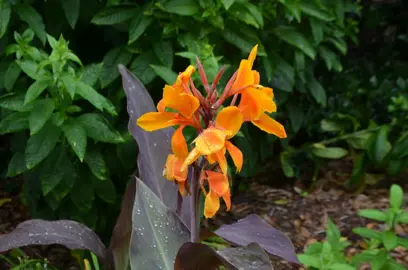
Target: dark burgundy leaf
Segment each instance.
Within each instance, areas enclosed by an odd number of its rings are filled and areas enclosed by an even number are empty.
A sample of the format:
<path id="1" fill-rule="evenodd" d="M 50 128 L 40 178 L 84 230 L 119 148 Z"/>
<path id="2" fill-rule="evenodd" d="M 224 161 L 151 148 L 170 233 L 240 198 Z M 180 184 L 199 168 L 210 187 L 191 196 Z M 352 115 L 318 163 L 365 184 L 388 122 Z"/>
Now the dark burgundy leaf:
<path id="1" fill-rule="evenodd" d="M 146 132 L 136 125 L 136 120 L 145 113 L 156 111 L 156 108 L 152 99 L 148 92 L 140 81 L 123 65 L 119 65 L 119 71 L 122 77 L 122 82 L 127 98 L 127 109 L 129 116 L 129 121 L 128 128 L 137 142 L 139 149 L 138 162 L 139 176 L 146 185 L 171 209 L 176 209 L 177 205 L 177 186 L 173 183 L 165 179 L 162 175 L 163 170 L 167 156 L 170 152 L 171 148 L 170 143 L 174 129 L 170 128 L 163 129 L 152 132 Z M 182 208 L 180 214 L 181 217 L 186 226 L 190 227 L 190 216 L 188 212 L 191 201 L 191 195 L 183 198 Z"/>
<path id="2" fill-rule="evenodd" d="M 269 253 L 272 255 L 277 256 L 295 264 L 299 264 L 293 245 L 287 236 L 267 223 L 260 217 L 254 214 L 252 214 L 230 225 L 224 225 L 215 231 L 216 234 L 228 241 L 237 245 L 244 246 L 253 243 L 257 243 Z"/>
<path id="3" fill-rule="evenodd" d="M 71 249 L 81 249 L 90 250 L 102 260 L 104 261 L 105 259 L 106 250 L 104 245 L 96 234 L 90 229 L 84 225 L 74 221 L 67 220 L 49 221 L 37 219 L 28 220 L 18 225 L 15 230 L 10 233 L 4 235 L 0 235 L 0 252 L 2 252 L 16 248 L 31 245 L 44 245 L 59 244 Z"/>
<path id="4" fill-rule="evenodd" d="M 268 270 L 272 270 L 274 269 L 272 265 L 268 255 L 261 246 L 256 243 L 252 243 L 248 245 L 243 247 L 228 248 L 218 251 L 218 254 L 222 256 L 225 260 L 236 267 L 236 269 L 249 269 Z"/>
<path id="5" fill-rule="evenodd" d="M 173 270 L 174 261 L 176 257 L 177 253 L 181 246 L 189 240 L 189 230 L 181 221 L 179 217 L 162 202 L 141 180 L 137 179 L 137 183 L 135 201 L 132 214 L 132 222 L 133 226 L 131 239 L 130 256 L 131 269 L 160 269 Z"/>
<path id="6" fill-rule="evenodd" d="M 124 195 L 122 202 L 121 211 L 118 218 L 113 231 L 112 236 L 109 247 L 109 251 L 108 264 L 115 269 L 127 269 L 129 262 L 129 251 L 130 241 L 132 229 L 132 222 L 131 218 L 133 206 L 134 201 L 136 192 L 136 180 L 134 177 L 129 184 Z"/>

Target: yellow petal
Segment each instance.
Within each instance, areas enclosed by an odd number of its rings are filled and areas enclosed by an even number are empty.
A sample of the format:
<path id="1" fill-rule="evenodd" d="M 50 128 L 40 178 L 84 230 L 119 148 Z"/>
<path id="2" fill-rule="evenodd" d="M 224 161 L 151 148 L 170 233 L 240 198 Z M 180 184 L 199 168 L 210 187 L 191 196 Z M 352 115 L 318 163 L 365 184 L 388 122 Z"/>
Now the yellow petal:
<path id="1" fill-rule="evenodd" d="M 241 99 L 238 107 L 240 110 L 243 116 L 244 121 L 250 121 L 254 119 L 258 119 L 263 112 L 261 107 L 257 105 L 256 100 L 254 100 L 252 96 L 246 91 L 243 91 L 241 95 Z"/>
<path id="2" fill-rule="evenodd" d="M 230 197 L 231 197 L 229 188 L 226 193 L 222 196 L 224 201 L 226 205 L 226 211 L 229 211 L 231 207 L 231 201 Z"/>
<path id="3" fill-rule="evenodd" d="M 182 125 L 175 131 L 175 132 L 172 137 L 171 144 L 172 150 L 175 155 L 180 158 L 184 159 L 187 157 L 188 153 L 188 148 L 187 143 L 183 134 L 183 128 L 186 126 Z"/>
<path id="4" fill-rule="evenodd" d="M 165 106 L 172 109 L 177 110 L 181 114 L 186 117 L 190 117 L 196 111 L 200 105 L 199 100 L 191 94 L 184 93 L 181 88 L 165 85 L 163 92 L 163 98 Z"/>
<path id="5" fill-rule="evenodd" d="M 212 218 L 216 213 L 219 210 L 220 206 L 219 198 L 216 193 L 210 190 L 205 199 L 204 208 L 204 216 L 207 218 Z"/>
<path id="6" fill-rule="evenodd" d="M 254 70 L 252 70 L 252 71 L 254 78 L 254 84 L 256 84 L 256 85 L 260 83 L 260 75 L 258 71 Z"/>
<path id="7" fill-rule="evenodd" d="M 169 180 L 175 180 L 179 182 L 183 182 L 187 180 L 188 170 L 182 171 L 181 170 L 184 160 L 179 158 L 173 154 L 169 154 L 167 158 L 164 171 L 163 170 L 163 175 Z"/>
<path id="8" fill-rule="evenodd" d="M 225 145 L 225 146 L 231 157 L 237 169 L 237 172 L 240 172 L 242 168 L 243 164 L 243 155 L 239 148 L 232 144 L 231 142 L 227 141 Z"/>
<path id="9" fill-rule="evenodd" d="M 223 174 L 227 175 L 228 171 L 228 166 L 227 161 L 225 155 L 225 147 L 222 151 L 218 151 L 215 155 L 217 161 L 220 167 Z"/>
<path id="10" fill-rule="evenodd" d="M 248 60 L 250 64 L 250 68 L 252 69 L 254 61 L 256 57 L 257 53 L 258 44 L 254 46 L 249 55 Z"/>
<path id="11" fill-rule="evenodd" d="M 177 114 L 172 112 L 150 112 L 143 115 L 139 118 L 137 120 L 137 125 L 141 127 L 143 129 L 147 131 L 152 131 L 160 129 L 169 127 L 174 125 L 177 124 L 177 120 L 175 119 Z"/>
<path id="12" fill-rule="evenodd" d="M 191 152 L 188 155 L 184 161 L 182 166 L 181 171 L 187 171 L 187 167 L 190 165 L 199 158 L 200 154 L 200 153 L 197 148 L 193 148 Z"/>
<path id="13" fill-rule="evenodd" d="M 158 102 L 157 107 L 158 112 L 165 112 L 165 104 L 163 99 L 162 99 Z"/>
<path id="14" fill-rule="evenodd" d="M 212 127 L 210 127 L 203 131 L 195 140 L 195 145 L 201 155 L 209 155 L 217 152 L 223 148 L 224 147 L 226 134 L 222 131 L 216 128 Z"/>
<path id="15" fill-rule="evenodd" d="M 195 71 L 195 67 L 191 65 L 189 65 L 184 72 L 180 73 L 177 78 L 176 84 L 179 85 L 181 85 L 181 81 L 182 82 L 187 85 L 193 72 Z"/>
<path id="16" fill-rule="evenodd" d="M 242 60 L 239 67 L 236 80 L 232 86 L 231 91 L 232 94 L 238 93 L 241 91 L 243 91 L 243 87 L 254 84 L 254 77 L 251 68 L 250 62 L 247 60 Z"/>
<path id="17" fill-rule="evenodd" d="M 254 120 L 251 122 L 262 130 L 270 134 L 272 134 L 280 138 L 286 138 L 287 136 L 284 127 L 278 122 L 267 115 L 266 114 L 262 114 L 260 118 L 258 120 Z"/>
<path id="18" fill-rule="evenodd" d="M 208 177 L 208 181 L 210 189 L 213 191 L 220 197 L 226 192 L 227 192 L 229 188 L 229 184 L 227 176 L 221 173 L 207 170 L 206 173 Z"/>
<path id="19" fill-rule="evenodd" d="M 272 89 L 270 88 L 263 88 L 259 89 L 251 88 L 247 88 L 245 91 L 251 98 L 256 105 L 260 107 L 263 112 L 267 112 L 271 113 L 272 112 L 276 112 L 276 105 L 274 101 L 273 100 L 273 96 Z"/>
<path id="20" fill-rule="evenodd" d="M 226 134 L 227 135 L 227 139 L 233 137 L 239 130 L 240 129 L 243 122 L 243 116 L 241 112 L 238 107 L 234 106 L 230 106 L 223 108 L 218 114 L 215 121 L 215 126 L 219 129 L 223 130 Z"/>

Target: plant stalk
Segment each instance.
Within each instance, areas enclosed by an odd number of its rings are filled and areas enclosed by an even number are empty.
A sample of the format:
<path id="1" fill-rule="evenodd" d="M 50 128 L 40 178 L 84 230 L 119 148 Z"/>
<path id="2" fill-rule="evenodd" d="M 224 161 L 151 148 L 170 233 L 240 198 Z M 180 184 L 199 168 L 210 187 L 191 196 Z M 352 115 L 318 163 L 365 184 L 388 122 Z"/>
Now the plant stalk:
<path id="1" fill-rule="evenodd" d="M 199 193 L 199 175 L 200 171 L 199 168 L 192 167 L 191 190 L 191 197 L 192 202 L 190 205 L 191 227 L 191 234 L 190 241 L 193 243 L 199 243 L 200 227 L 200 216 L 199 212 L 200 208 L 199 199 L 200 194 Z"/>

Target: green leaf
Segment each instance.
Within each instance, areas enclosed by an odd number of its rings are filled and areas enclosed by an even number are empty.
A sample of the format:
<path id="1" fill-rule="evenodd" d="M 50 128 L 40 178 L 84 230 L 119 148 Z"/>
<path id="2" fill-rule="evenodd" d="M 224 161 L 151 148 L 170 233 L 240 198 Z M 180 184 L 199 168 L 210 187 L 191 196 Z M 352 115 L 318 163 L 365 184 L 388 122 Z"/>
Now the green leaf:
<path id="1" fill-rule="evenodd" d="M 71 146 L 73 150 L 80 160 L 82 163 L 83 161 L 85 156 L 87 143 L 87 134 L 85 130 L 81 124 L 74 120 L 70 120 L 65 122 L 64 123 L 61 127 L 68 142 Z"/>
<path id="2" fill-rule="evenodd" d="M 191 16 L 199 12 L 200 8 L 198 4 L 195 0 L 169 0 L 171 1 L 167 1 L 164 5 L 164 10 L 170 13 L 172 13 L 184 16 Z"/>
<path id="3" fill-rule="evenodd" d="M 323 119 L 320 124 L 320 126 L 323 131 L 330 132 L 336 132 L 342 130 L 342 127 L 336 123 L 332 121 L 325 119 Z"/>
<path id="4" fill-rule="evenodd" d="M 326 233 L 328 241 L 332 247 L 332 248 L 336 249 L 340 247 L 338 246 L 340 241 L 341 235 L 339 230 L 335 223 L 330 219 L 328 219 L 328 221 Z"/>
<path id="5" fill-rule="evenodd" d="M 76 90 L 76 82 L 74 77 L 69 74 L 64 74 L 59 77 L 65 87 L 71 98 L 72 99 L 74 98 Z"/>
<path id="6" fill-rule="evenodd" d="M 129 39 L 128 44 L 130 44 L 134 42 L 139 39 L 139 38 L 146 30 L 151 24 L 153 22 L 153 18 L 149 16 L 147 16 L 142 12 L 140 12 L 137 16 L 132 19 L 129 25 L 129 31 L 128 29 L 129 35 Z"/>
<path id="7" fill-rule="evenodd" d="M 60 147 L 56 147 L 52 153 L 46 158 L 43 166 L 41 167 L 40 174 L 41 183 L 43 195 L 45 196 L 48 194 L 60 183 L 64 176 L 65 171 L 64 168 L 67 157 L 64 150 Z"/>
<path id="8" fill-rule="evenodd" d="M 295 104 L 291 103 L 287 105 L 287 110 L 290 122 L 294 133 L 298 132 L 302 126 L 303 122 L 304 114 L 302 110 L 302 108 L 300 104 Z"/>
<path id="9" fill-rule="evenodd" d="M 0 38 L 2 38 L 5 33 L 6 33 L 10 19 L 11 15 L 11 6 L 9 2 L 4 0 L 2 1 L 0 1 Z"/>
<path id="10" fill-rule="evenodd" d="M 311 267 L 316 267 L 314 268 L 320 269 L 320 259 L 321 258 L 310 255 L 304 254 L 301 254 L 297 255 L 297 256 L 300 262 L 305 265 Z"/>
<path id="11" fill-rule="evenodd" d="M 275 35 L 279 38 L 291 45 L 299 49 L 305 53 L 306 55 L 312 59 L 314 59 L 316 55 L 316 52 L 308 40 L 301 33 L 297 32 L 296 28 L 289 26 L 280 26 L 274 29 L 274 31 Z"/>
<path id="12" fill-rule="evenodd" d="M 365 238 L 367 238 L 371 239 L 371 238 L 379 240 L 381 239 L 381 237 L 380 233 L 374 230 L 366 228 L 360 227 L 356 228 L 353 228 L 353 233 L 354 233 Z"/>
<path id="13" fill-rule="evenodd" d="M 14 93 L 10 93 L 0 97 L 0 107 L 3 108 L 10 110 L 24 112 L 24 111 L 28 111 L 33 107 L 32 103 L 25 105 L 24 104 L 24 95 L 18 95 Z"/>
<path id="14" fill-rule="evenodd" d="M 348 154 L 348 152 L 346 149 L 338 147 L 315 147 L 315 145 L 312 149 L 312 152 L 315 156 L 327 159 L 338 159 L 342 158 Z"/>
<path id="15" fill-rule="evenodd" d="M 11 91 L 13 87 L 21 72 L 21 70 L 19 66 L 16 62 L 12 62 L 8 68 L 5 74 L 5 79 L 4 84 L 5 88 L 9 91 Z"/>
<path id="16" fill-rule="evenodd" d="M 283 59 L 276 55 L 271 55 L 270 58 L 275 64 L 274 69 L 275 67 L 272 83 L 273 88 L 279 89 L 279 90 L 287 92 L 291 92 L 293 91 L 293 87 L 295 83 L 295 72 L 292 66 L 287 62 Z"/>
<path id="17" fill-rule="evenodd" d="M 280 160 L 282 168 L 283 171 L 286 177 L 290 178 L 294 177 L 294 171 L 289 161 L 289 152 L 285 151 L 280 153 Z"/>
<path id="18" fill-rule="evenodd" d="M 317 46 L 321 41 L 322 43 L 324 36 L 324 22 L 321 22 L 323 21 L 312 18 L 309 19 L 309 20 L 311 28 L 314 41 L 314 42 Z"/>
<path id="19" fill-rule="evenodd" d="M 328 69 L 329 70 L 333 69 L 338 72 L 341 72 L 343 68 L 341 64 L 338 59 L 337 55 L 336 54 L 325 47 L 323 46 L 322 45 L 319 49 L 320 56 L 322 57 L 325 62 Z"/>
<path id="20" fill-rule="evenodd" d="M 105 110 L 110 113 L 110 114 L 115 115 L 117 114 L 114 106 L 110 101 L 100 94 L 94 89 L 89 85 L 81 81 L 75 81 L 75 83 L 76 87 L 75 92 L 83 98 L 87 100 L 98 109 L 102 111 Z"/>
<path id="21" fill-rule="evenodd" d="M 33 107 L 29 113 L 28 117 L 30 130 L 30 135 L 33 135 L 40 131 L 40 130 L 44 125 L 51 117 L 54 111 L 55 107 L 54 101 L 49 98 L 45 98 L 47 99 L 37 100 L 35 101 Z"/>
<path id="22" fill-rule="evenodd" d="M 230 8 L 230 12 L 238 19 L 249 25 L 253 26 L 258 29 L 263 27 L 264 23 L 262 14 L 256 6 L 248 2 L 238 2 Z"/>
<path id="23" fill-rule="evenodd" d="M 408 156 L 408 132 L 406 132 L 402 134 L 394 144 L 392 150 L 392 156 L 399 159 L 404 158 Z"/>
<path id="24" fill-rule="evenodd" d="M 326 10 L 318 7 L 311 2 L 312 1 L 308 1 L 306 2 L 302 1 L 300 4 L 300 9 L 301 7 L 302 12 L 308 15 L 316 18 L 323 21 L 328 22 L 332 21 L 336 18 Z"/>
<path id="25" fill-rule="evenodd" d="M 48 79 L 51 80 L 52 78 L 50 73 L 44 69 L 38 69 L 38 65 L 36 62 L 29 60 L 17 60 L 16 62 L 24 73 L 25 73 L 31 78 L 35 80 L 44 80 Z"/>
<path id="26" fill-rule="evenodd" d="M 92 63 L 85 66 L 84 67 L 81 77 L 81 81 L 93 87 L 96 83 L 100 77 L 102 71 L 103 65 L 103 63 Z"/>
<path id="27" fill-rule="evenodd" d="M 92 181 L 89 180 L 91 179 L 81 179 L 81 181 L 76 181 L 75 185 L 70 193 L 71 200 L 80 211 L 85 213 L 89 212 L 92 208 L 94 199 L 95 197 L 94 190 L 92 185 Z"/>
<path id="28" fill-rule="evenodd" d="M 28 128 L 28 114 L 23 112 L 15 112 L 1 119 L 0 124 L 0 135 L 22 131 Z"/>
<path id="29" fill-rule="evenodd" d="M 396 247 L 397 245 L 397 237 L 395 233 L 391 231 L 385 231 L 381 233 L 381 237 L 385 248 L 389 251 L 390 251 Z"/>
<path id="30" fill-rule="evenodd" d="M 125 66 L 129 64 L 131 60 L 132 56 L 132 55 L 129 51 L 124 48 L 117 47 L 109 51 L 105 56 L 103 60 L 103 65 L 101 77 L 101 84 L 104 89 L 107 86 L 119 77 L 118 64 L 122 64 Z"/>
<path id="31" fill-rule="evenodd" d="M 110 143 L 120 143 L 124 142 L 124 140 L 119 133 L 115 131 L 104 117 L 98 114 L 94 113 L 88 113 L 82 115 L 77 118 L 77 121 L 82 125 L 86 132 L 89 137 L 97 141 L 105 142 Z"/>
<path id="32" fill-rule="evenodd" d="M 66 17 L 68 22 L 72 29 L 74 29 L 79 16 L 80 10 L 80 0 L 60 0 L 60 2 L 64 11 Z"/>
<path id="33" fill-rule="evenodd" d="M 8 165 L 7 176 L 8 177 L 13 177 L 20 174 L 25 172 L 28 170 L 25 164 L 25 157 L 24 153 L 20 152 L 16 152 L 11 159 L 11 160 Z"/>
<path id="34" fill-rule="evenodd" d="M 98 25 L 112 25 L 121 23 L 135 17 L 138 13 L 138 8 L 129 6 L 114 6 L 106 8 L 99 12 L 92 18 L 91 23 Z"/>
<path id="35" fill-rule="evenodd" d="M 221 0 L 222 3 L 225 9 L 227 10 L 234 4 L 235 0 Z"/>
<path id="36" fill-rule="evenodd" d="M 347 51 L 347 44 L 345 40 L 340 38 L 335 37 L 331 37 L 326 40 L 331 43 L 344 55 L 346 55 Z"/>
<path id="37" fill-rule="evenodd" d="M 315 79 L 313 79 L 308 81 L 307 86 L 314 99 L 316 100 L 316 102 L 324 107 L 325 107 L 327 103 L 327 99 L 326 92 L 321 84 Z"/>
<path id="38" fill-rule="evenodd" d="M 401 187 L 399 185 L 393 184 L 390 189 L 390 204 L 391 208 L 396 209 L 400 209 L 402 205 L 404 196 L 403 195 L 403 191 Z"/>
<path id="39" fill-rule="evenodd" d="M 110 179 L 106 179 L 102 181 L 95 177 L 92 177 L 92 181 L 95 192 L 98 197 L 102 200 L 108 203 L 113 204 L 116 202 L 117 196 L 116 190 L 115 186 Z"/>
<path id="40" fill-rule="evenodd" d="M 27 145 L 25 153 L 26 159 L 26 165 L 28 169 L 32 169 L 47 157 L 55 147 L 59 139 L 61 129 L 57 127 L 48 122 L 39 132 L 34 135 L 30 136 L 27 142 Z"/>
<path id="41" fill-rule="evenodd" d="M 239 26 L 239 32 L 236 25 L 232 26 L 233 25 L 228 25 L 222 32 L 224 39 L 229 43 L 235 46 L 240 49 L 244 53 L 249 53 L 256 44 L 258 44 L 258 56 L 267 56 L 265 49 L 256 32 L 251 28 L 245 26 L 245 25 Z"/>
<path id="42" fill-rule="evenodd" d="M 172 69 L 165 66 L 154 65 L 150 65 L 150 66 L 157 75 L 163 79 L 166 83 L 167 84 L 171 85 L 176 81 L 177 75 Z"/>
<path id="43" fill-rule="evenodd" d="M 389 141 L 388 140 L 388 126 L 384 126 L 380 128 L 380 129 L 376 134 L 372 135 L 368 144 L 368 149 L 367 151 L 370 158 L 373 161 L 378 165 L 382 163 L 390 151 L 392 147 Z"/>
<path id="44" fill-rule="evenodd" d="M 355 270 L 356 268 L 354 266 L 344 263 L 334 263 L 329 266 L 329 270 Z"/>
<path id="45" fill-rule="evenodd" d="M 43 80 L 40 80 L 36 81 L 32 84 L 31 84 L 26 93 L 25 96 L 24 104 L 26 104 L 34 100 L 43 93 L 43 92 L 52 82 L 51 80 L 47 79 Z"/>
<path id="46" fill-rule="evenodd" d="M 397 222 L 399 223 L 408 224 L 408 212 L 404 212 L 400 214 L 399 214 L 397 218 Z"/>
<path id="47" fill-rule="evenodd" d="M 29 26 L 35 33 L 42 43 L 44 45 L 45 45 L 46 39 L 46 35 L 45 26 L 43 20 L 41 16 L 31 5 L 27 4 L 22 4 L 20 5 L 16 5 L 16 11 L 20 19 L 28 24 Z"/>
<path id="48" fill-rule="evenodd" d="M 159 62 L 153 50 L 149 50 L 141 54 L 137 57 L 134 60 L 130 65 L 130 69 L 141 82 L 145 85 L 151 82 L 155 79 L 157 75 L 156 74 L 153 70 L 150 65 L 155 63 L 159 64 Z"/>
<path id="49" fill-rule="evenodd" d="M 162 64 L 170 68 L 173 66 L 173 55 L 174 55 L 173 51 L 173 47 L 171 41 L 162 41 L 154 44 L 153 49 L 157 57 Z"/>
<path id="50" fill-rule="evenodd" d="M 88 166 L 91 171 L 98 179 L 102 180 L 106 180 L 108 177 L 108 173 L 106 164 L 101 152 L 93 150 L 94 149 L 89 149 L 86 153 L 85 158 L 85 162 Z"/>
<path id="51" fill-rule="evenodd" d="M 364 217 L 371 219 L 378 220 L 376 221 L 381 221 L 385 222 L 387 219 L 387 215 L 383 212 L 376 209 L 363 209 L 365 210 L 360 210 L 358 213 L 359 216 Z"/>
<path id="52" fill-rule="evenodd" d="M 281 0 L 278 2 L 281 2 L 285 7 L 292 15 L 297 21 L 299 24 L 301 21 L 301 11 L 299 3 L 297 1 L 289 0 Z"/>

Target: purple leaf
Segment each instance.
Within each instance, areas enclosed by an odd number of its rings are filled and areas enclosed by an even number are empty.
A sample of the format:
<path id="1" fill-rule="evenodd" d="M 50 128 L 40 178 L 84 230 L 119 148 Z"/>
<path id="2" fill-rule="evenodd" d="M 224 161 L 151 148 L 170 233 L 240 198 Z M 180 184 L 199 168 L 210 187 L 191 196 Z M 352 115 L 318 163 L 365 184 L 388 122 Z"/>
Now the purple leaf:
<path id="1" fill-rule="evenodd" d="M 258 244 L 270 254 L 284 259 L 288 261 L 299 265 L 299 263 L 293 245 L 288 237 L 280 231 L 274 228 L 267 223 L 260 217 L 254 214 L 252 214 L 230 225 L 224 225 L 215 231 L 217 235 L 232 243 L 242 246 L 254 243 Z"/>
<path id="2" fill-rule="evenodd" d="M 130 252 L 131 269 L 161 269 L 172 270 L 177 253 L 181 246 L 189 240 L 189 230 L 181 221 L 179 217 L 162 202 L 142 181 L 137 178 L 136 196 L 132 216 L 132 221 L 133 227 L 132 232 Z"/>
<path id="3" fill-rule="evenodd" d="M 59 244 L 71 249 L 79 249 L 90 250 L 102 260 L 105 261 L 106 250 L 104 245 L 96 234 L 90 229 L 84 225 L 74 221 L 67 220 L 49 221 L 37 219 L 28 220 L 18 225 L 15 230 L 10 233 L 4 235 L 0 235 L 0 252 L 2 252 L 16 248 L 31 245 L 44 245 Z"/>
<path id="4" fill-rule="evenodd" d="M 129 121 L 128 128 L 137 142 L 139 149 L 138 162 L 139 176 L 146 185 L 162 200 L 165 205 L 171 209 L 176 209 L 177 205 L 177 196 L 178 188 L 174 183 L 165 179 L 162 174 L 166 159 L 171 149 L 170 142 L 174 129 L 170 128 L 163 129 L 152 132 L 147 132 L 136 125 L 136 120 L 145 113 L 156 111 L 156 108 L 152 99 L 148 92 L 140 81 L 123 65 L 119 65 L 119 71 L 122 77 L 122 82 L 127 98 L 127 109 L 129 116 Z M 183 198 L 181 213 L 182 220 L 189 228 L 190 224 L 190 216 L 188 212 L 190 208 L 191 196 Z"/>
<path id="5" fill-rule="evenodd" d="M 136 180 L 134 177 L 129 184 L 124 195 L 122 202 L 121 211 L 118 218 L 113 231 L 112 236 L 109 247 L 109 252 L 108 263 L 112 268 L 114 264 L 114 269 L 127 269 L 129 262 L 129 251 L 130 241 L 132 230 L 132 222 L 131 218 L 133 206 L 134 201 L 136 192 Z"/>

